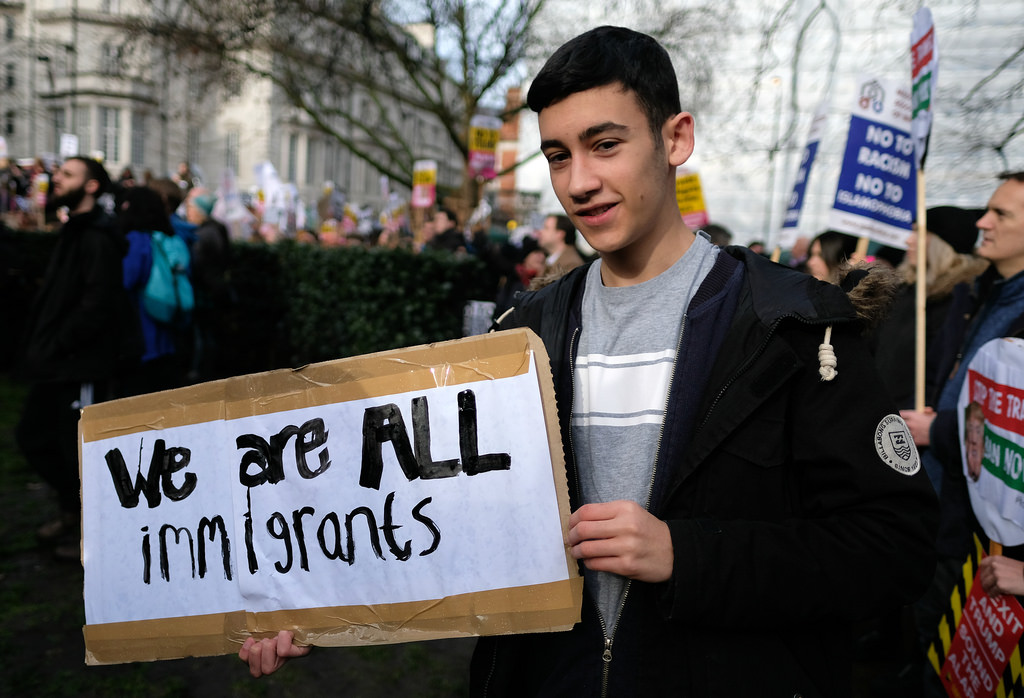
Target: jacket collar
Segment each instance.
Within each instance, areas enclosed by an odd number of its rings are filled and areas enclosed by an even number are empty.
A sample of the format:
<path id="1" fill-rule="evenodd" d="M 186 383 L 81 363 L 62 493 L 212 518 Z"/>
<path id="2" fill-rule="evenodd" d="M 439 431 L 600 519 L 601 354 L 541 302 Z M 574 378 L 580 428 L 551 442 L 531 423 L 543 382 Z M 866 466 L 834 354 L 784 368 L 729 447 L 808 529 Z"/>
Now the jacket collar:
<path id="1" fill-rule="evenodd" d="M 847 295 L 835 285 L 818 281 L 809 275 L 772 262 L 742 246 L 730 246 L 724 249 L 729 254 L 743 261 L 746 267 L 753 312 L 764 325 L 771 326 L 786 316 L 808 324 L 824 324 L 854 320 L 856 313 Z"/>

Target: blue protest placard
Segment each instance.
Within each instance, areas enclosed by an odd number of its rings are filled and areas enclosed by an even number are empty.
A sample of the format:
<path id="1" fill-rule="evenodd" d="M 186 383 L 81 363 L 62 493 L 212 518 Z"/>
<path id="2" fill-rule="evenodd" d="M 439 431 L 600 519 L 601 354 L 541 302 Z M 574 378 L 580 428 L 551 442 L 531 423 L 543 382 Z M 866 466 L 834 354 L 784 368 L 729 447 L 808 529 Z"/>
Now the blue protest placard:
<path id="1" fill-rule="evenodd" d="M 788 203 L 778 245 L 787 249 L 792 247 L 796 240 L 796 234 L 800 216 L 804 203 L 807 183 L 826 121 L 826 105 L 822 104 L 815 113 L 807 143 L 801 157 L 801 162 Z"/>
<path id="2" fill-rule="evenodd" d="M 914 218 L 916 198 L 915 181 L 914 142 L 910 135 L 911 99 L 909 88 L 896 83 L 875 78 L 860 78 L 857 101 L 851 117 L 845 152 L 829 223 L 831 228 L 860 237 L 868 237 L 883 244 L 903 249 Z"/>

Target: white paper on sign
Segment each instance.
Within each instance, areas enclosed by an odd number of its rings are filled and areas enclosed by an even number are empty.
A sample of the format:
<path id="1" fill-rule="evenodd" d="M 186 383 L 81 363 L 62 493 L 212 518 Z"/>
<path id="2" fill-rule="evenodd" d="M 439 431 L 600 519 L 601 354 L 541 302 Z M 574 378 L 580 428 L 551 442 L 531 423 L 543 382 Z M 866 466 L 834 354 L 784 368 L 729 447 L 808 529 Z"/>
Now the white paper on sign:
<path id="1" fill-rule="evenodd" d="M 566 559 L 535 359 L 531 353 L 529 371 L 523 375 L 128 435 L 82 443 L 86 620 L 89 625 L 218 613 L 383 604 L 436 599 L 473 592 L 546 583 L 567 579 Z M 364 417 L 393 404 L 412 439 L 412 402 L 425 397 L 429 424 L 429 455 L 434 463 L 462 458 L 465 438 L 459 419 L 459 395 L 469 390 L 476 402 L 478 454 L 510 454 L 510 468 L 431 479 L 407 479 L 390 441 L 381 444 L 380 484 L 362 485 Z M 252 479 L 273 470 L 262 470 L 260 456 L 276 453 L 279 481 L 242 484 L 243 474 Z M 145 486 L 153 462 L 167 464 L 156 488 Z M 110 472 L 123 472 L 130 484 L 119 495 Z M 121 502 L 137 488 L 141 492 L 134 507 Z"/>

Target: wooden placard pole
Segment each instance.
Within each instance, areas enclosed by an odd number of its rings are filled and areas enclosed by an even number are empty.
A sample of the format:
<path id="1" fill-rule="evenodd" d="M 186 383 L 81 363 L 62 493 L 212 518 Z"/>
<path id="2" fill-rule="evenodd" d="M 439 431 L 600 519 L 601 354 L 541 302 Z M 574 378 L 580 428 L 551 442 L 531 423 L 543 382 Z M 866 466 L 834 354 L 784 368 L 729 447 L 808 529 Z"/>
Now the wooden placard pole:
<path id="1" fill-rule="evenodd" d="M 923 411 L 925 407 L 926 324 L 926 319 L 927 227 L 925 200 L 925 179 L 923 169 L 917 169 L 917 248 L 916 271 L 916 306 L 915 371 L 915 410 Z"/>
<path id="2" fill-rule="evenodd" d="M 858 239 L 856 248 L 854 254 L 854 261 L 861 262 L 866 258 L 870 242 L 870 238 L 863 236 Z"/>

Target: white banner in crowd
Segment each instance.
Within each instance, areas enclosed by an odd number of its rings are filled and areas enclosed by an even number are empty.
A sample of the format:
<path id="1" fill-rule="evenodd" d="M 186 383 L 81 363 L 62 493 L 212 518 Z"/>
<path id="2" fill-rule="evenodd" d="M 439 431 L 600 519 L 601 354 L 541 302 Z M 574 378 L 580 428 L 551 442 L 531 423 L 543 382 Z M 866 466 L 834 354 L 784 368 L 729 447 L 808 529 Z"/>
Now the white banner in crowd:
<path id="1" fill-rule="evenodd" d="M 800 214 L 804 204 L 807 183 L 816 154 L 827 120 L 827 102 L 823 102 L 818 108 L 814 116 L 806 145 L 801 157 L 801 162 L 788 203 L 787 209 L 777 245 L 784 249 L 791 249 L 796 241 Z"/>
<path id="2" fill-rule="evenodd" d="M 60 137 L 59 146 L 59 153 L 61 158 L 68 158 L 79 154 L 79 141 L 78 136 L 74 134 L 62 133 Z"/>
<path id="3" fill-rule="evenodd" d="M 923 7 L 914 13 L 911 37 L 912 80 L 912 101 L 913 105 L 912 124 L 912 135 L 914 140 L 916 168 L 921 169 L 926 155 L 933 117 L 932 98 L 936 90 L 938 70 L 938 51 L 935 39 L 935 28 L 930 9 Z"/>
<path id="4" fill-rule="evenodd" d="M 433 160 L 416 160 L 413 165 L 413 187 L 411 201 L 411 205 L 416 208 L 430 208 L 436 200 L 437 162 Z"/>
<path id="5" fill-rule="evenodd" d="M 908 86 L 898 82 L 862 76 L 858 83 L 856 103 L 851 115 L 846 148 L 829 223 L 830 228 L 859 237 L 868 237 L 885 245 L 905 249 L 915 212 L 916 191 L 915 180 L 914 143 L 910 136 L 911 112 L 911 96 Z"/>
<path id="6" fill-rule="evenodd" d="M 1024 544 L 1024 340 L 1015 338 L 999 338 L 986 343 L 971 361 L 958 403 L 958 419 L 963 467 L 973 509 L 987 536 L 992 540 L 1008 546 Z"/>

